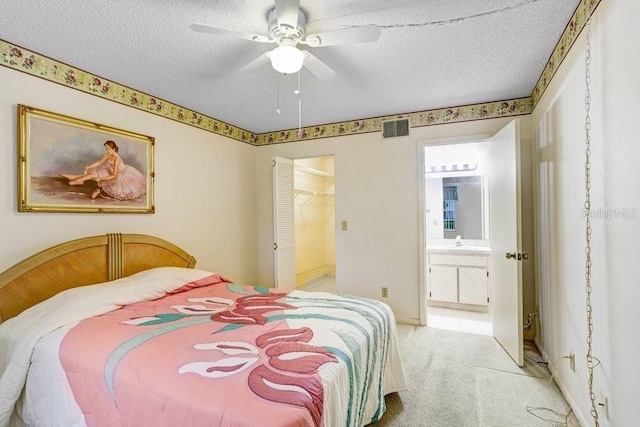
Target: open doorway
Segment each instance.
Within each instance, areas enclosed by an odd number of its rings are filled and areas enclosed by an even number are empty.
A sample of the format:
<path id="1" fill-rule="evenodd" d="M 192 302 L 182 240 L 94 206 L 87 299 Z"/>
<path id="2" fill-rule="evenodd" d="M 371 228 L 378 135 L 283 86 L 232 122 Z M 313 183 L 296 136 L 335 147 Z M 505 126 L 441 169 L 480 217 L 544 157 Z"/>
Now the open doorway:
<path id="1" fill-rule="evenodd" d="M 488 335 L 493 335 L 490 270 L 491 262 L 491 248 L 489 236 L 489 207 L 486 141 L 439 145 L 425 145 L 423 150 L 424 162 L 424 220 L 426 303 L 427 325 L 431 327 Z"/>
<path id="2" fill-rule="evenodd" d="M 421 239 L 421 281 L 420 285 L 421 303 L 420 322 L 428 325 L 429 298 L 459 309 L 472 308 L 476 311 L 486 311 L 491 314 L 492 334 L 519 366 L 524 366 L 523 313 L 523 262 L 529 258 L 522 246 L 522 184 L 520 148 L 520 121 L 516 118 L 490 138 L 446 143 L 426 140 L 419 146 L 422 166 L 420 182 Z M 443 180 L 450 174 L 460 177 L 482 176 L 486 189 L 481 211 L 473 215 L 482 216 L 483 230 L 479 235 L 463 231 L 468 237 L 458 233 L 457 227 L 462 225 L 460 207 L 461 192 L 456 182 Z M 475 143 L 478 150 L 463 157 L 465 150 L 455 156 L 446 153 L 467 149 L 466 143 Z M 439 176 L 443 183 L 429 186 L 438 190 L 427 191 L 427 176 Z M 441 222 L 455 229 L 455 239 L 448 239 Z"/>
<path id="3" fill-rule="evenodd" d="M 296 288 L 301 290 L 336 292 L 335 263 L 335 205 L 334 160 L 333 156 L 324 156 L 293 160 L 294 170 L 294 223 Z"/>

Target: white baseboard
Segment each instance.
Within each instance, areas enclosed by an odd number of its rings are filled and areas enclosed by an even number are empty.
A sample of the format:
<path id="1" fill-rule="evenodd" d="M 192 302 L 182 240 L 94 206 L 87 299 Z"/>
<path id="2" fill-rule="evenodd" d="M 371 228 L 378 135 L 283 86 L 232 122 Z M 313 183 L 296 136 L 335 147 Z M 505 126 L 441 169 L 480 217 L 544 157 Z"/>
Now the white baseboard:
<path id="1" fill-rule="evenodd" d="M 417 326 L 421 326 L 419 320 L 419 319 L 412 318 L 408 318 L 396 317 L 396 323 L 410 325 Z"/>
<path id="2" fill-rule="evenodd" d="M 562 394 L 567 402 L 570 406 L 575 417 L 577 419 L 581 426 L 586 426 L 591 425 L 591 422 L 588 422 L 583 413 L 578 409 L 579 407 L 576 402 L 571 395 L 567 392 L 567 388 L 563 382 L 556 375 L 555 368 L 554 370 L 553 366 L 548 365 L 554 380 L 558 386 Z"/>

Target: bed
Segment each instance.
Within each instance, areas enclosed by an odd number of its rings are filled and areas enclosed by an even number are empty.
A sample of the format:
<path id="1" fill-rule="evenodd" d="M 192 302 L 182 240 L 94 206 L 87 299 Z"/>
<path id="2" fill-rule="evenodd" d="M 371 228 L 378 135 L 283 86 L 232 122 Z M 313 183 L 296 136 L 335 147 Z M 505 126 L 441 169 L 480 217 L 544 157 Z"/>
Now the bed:
<path id="1" fill-rule="evenodd" d="M 363 426 L 381 419 L 385 411 L 384 395 L 407 389 L 398 348 L 396 325 L 391 308 L 378 300 L 319 292 L 288 291 L 237 284 L 220 274 L 195 268 L 196 259 L 177 246 L 157 237 L 134 234 L 111 234 L 74 240 L 45 250 L 13 266 L 0 275 L 0 427 L 26 425 L 107 426 Z"/>

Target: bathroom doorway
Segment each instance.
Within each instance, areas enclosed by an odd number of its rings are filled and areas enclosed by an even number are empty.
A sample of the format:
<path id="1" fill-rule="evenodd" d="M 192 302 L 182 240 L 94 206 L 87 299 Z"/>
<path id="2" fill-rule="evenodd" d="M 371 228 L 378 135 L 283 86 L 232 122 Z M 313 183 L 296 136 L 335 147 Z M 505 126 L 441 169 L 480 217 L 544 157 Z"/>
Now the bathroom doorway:
<path id="1" fill-rule="evenodd" d="M 455 313 L 460 312 L 487 313 L 491 320 L 492 334 L 519 366 L 524 365 L 523 312 L 523 276 L 522 262 L 528 259 L 527 253 L 522 250 L 520 146 L 520 122 L 516 118 L 492 137 L 452 141 L 424 141 L 419 145 L 422 168 L 419 182 L 421 218 L 420 225 L 421 301 L 420 322 L 431 326 L 438 325 L 438 319 L 428 317 L 439 310 Z M 475 197 L 473 203 L 466 204 L 467 190 L 461 185 L 468 182 L 481 182 L 481 198 Z M 467 205 L 475 206 L 473 215 L 482 225 L 474 231 L 466 229 Z M 452 320 L 453 324 L 473 324 L 477 318 Z"/>
<path id="2" fill-rule="evenodd" d="M 424 145 L 422 154 L 424 158 L 424 212 L 425 248 L 426 324 L 431 327 L 488 335 L 493 335 L 493 326 L 491 306 L 491 287 L 490 283 L 491 247 L 489 237 L 489 207 L 487 165 L 487 141 L 470 141 L 451 144 Z"/>

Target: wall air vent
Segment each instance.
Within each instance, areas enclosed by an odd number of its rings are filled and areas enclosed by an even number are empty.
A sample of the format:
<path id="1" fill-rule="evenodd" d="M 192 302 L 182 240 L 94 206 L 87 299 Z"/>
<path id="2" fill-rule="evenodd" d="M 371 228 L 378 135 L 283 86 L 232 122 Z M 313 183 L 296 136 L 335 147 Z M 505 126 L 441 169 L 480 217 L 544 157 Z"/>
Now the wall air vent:
<path id="1" fill-rule="evenodd" d="M 385 121 L 382 123 L 383 129 L 383 139 L 408 136 L 410 127 L 409 124 L 409 118 L 395 120 L 389 121 Z"/>

